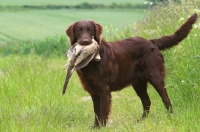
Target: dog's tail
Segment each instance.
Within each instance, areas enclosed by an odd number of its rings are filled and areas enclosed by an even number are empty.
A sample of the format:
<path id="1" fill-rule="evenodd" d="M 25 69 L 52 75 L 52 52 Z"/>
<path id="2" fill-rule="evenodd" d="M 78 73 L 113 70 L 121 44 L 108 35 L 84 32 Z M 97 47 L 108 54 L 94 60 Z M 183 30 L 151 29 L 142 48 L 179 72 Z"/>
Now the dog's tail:
<path id="1" fill-rule="evenodd" d="M 157 39 L 151 39 L 150 41 L 154 43 L 160 50 L 164 50 L 168 48 L 170 48 L 176 45 L 180 42 L 185 38 L 186 38 L 192 28 L 192 26 L 196 21 L 198 17 L 198 16 L 196 13 L 194 14 L 188 18 L 188 20 L 176 31 L 173 35 L 165 36 L 162 37 Z"/>

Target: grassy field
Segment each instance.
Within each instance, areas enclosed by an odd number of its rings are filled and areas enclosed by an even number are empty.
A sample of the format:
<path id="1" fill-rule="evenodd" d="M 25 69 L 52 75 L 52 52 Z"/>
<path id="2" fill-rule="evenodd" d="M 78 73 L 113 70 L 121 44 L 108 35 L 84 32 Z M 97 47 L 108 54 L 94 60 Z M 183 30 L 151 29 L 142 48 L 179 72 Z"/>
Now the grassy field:
<path id="1" fill-rule="evenodd" d="M 65 31 L 68 26 L 74 22 L 80 20 L 94 20 L 104 26 L 111 26 L 112 23 L 112 28 L 119 29 L 124 27 L 128 24 L 131 24 L 141 19 L 142 18 L 143 10 L 117 10 L 101 9 L 91 10 L 75 9 L 45 10 L 22 9 L 16 10 L 7 9 L 0 12 L 0 43 L 4 43 L 8 41 L 19 41 L 36 40 L 40 40 L 49 37 L 53 37 L 57 35 L 65 35 Z M 56 1 L 50 0 L 51 1 L 39 0 L 34 1 L 26 0 L 1 0 L 0 6 L 21 5 L 38 5 L 38 6 L 51 4 L 54 5 L 76 5 L 85 2 L 85 0 L 75 1 L 68 1 L 60 0 Z M 106 5 L 112 4 L 113 2 L 118 3 L 128 3 L 133 4 L 142 3 L 145 1 L 137 0 L 132 1 L 130 0 L 123 1 L 121 0 L 117 2 L 112 0 L 110 1 L 103 1 L 99 2 L 92 0 L 88 1 L 88 3 L 102 3 Z"/>
<path id="2" fill-rule="evenodd" d="M 83 90 L 76 73 L 72 75 L 66 94 L 62 97 L 62 88 L 66 73 L 63 69 L 66 59 L 62 55 L 46 57 L 42 54 L 37 56 L 34 51 L 29 54 L 24 55 L 12 53 L 5 55 L 0 55 L 0 131 L 5 132 L 21 132 L 25 131 L 32 132 L 63 132 L 78 132 L 95 131 L 90 129 L 93 124 L 94 118 L 91 98 L 87 95 L 89 94 Z M 200 21 L 198 20 L 189 36 L 179 45 L 169 50 L 163 52 L 167 71 L 166 82 L 166 87 L 173 106 L 174 113 L 171 115 L 167 113 L 161 100 L 154 88 L 149 85 L 148 93 L 151 99 L 152 105 L 150 114 L 147 119 L 138 123 L 134 122 L 141 116 L 142 110 L 142 104 L 132 88 L 128 87 L 120 92 L 112 93 L 112 111 L 110 115 L 108 126 L 99 130 L 103 132 L 160 132 L 198 132 L 200 129 L 200 106 L 199 102 L 200 98 L 200 69 L 199 71 L 200 63 Z M 134 24 L 136 19 L 134 17 L 128 21 L 124 21 L 127 16 L 121 19 L 122 15 L 127 15 L 127 13 L 118 14 L 119 12 L 112 13 L 103 20 L 103 15 L 107 15 L 111 11 L 97 11 L 99 15 L 91 15 L 89 11 L 83 15 L 83 12 L 70 11 L 77 14 L 73 17 L 67 16 L 66 10 L 54 11 L 43 11 L 17 12 L 16 14 L 12 12 L 1 12 L 0 19 L 4 24 L 0 26 L 1 35 L 0 36 L 1 40 L 6 41 L 34 39 L 42 39 L 46 37 L 45 35 L 50 36 L 60 35 L 60 30 L 64 33 L 67 26 L 72 22 L 79 19 L 92 17 L 100 23 L 104 25 L 104 33 L 107 33 L 107 40 L 114 40 L 128 37 L 134 34 L 147 38 L 156 38 L 165 35 L 172 34 L 176 29 L 180 27 L 187 18 L 196 11 L 200 16 L 199 3 L 194 0 L 178 5 L 173 3 L 168 6 L 159 5 L 157 8 L 145 13 L 151 18 L 145 19 L 140 23 Z M 66 42 L 67 44 L 67 39 L 55 38 L 53 37 L 39 43 L 30 41 L 22 45 L 14 43 L 0 47 L 0 52 L 9 47 L 27 49 L 26 45 L 45 46 L 52 41 L 54 44 Z M 119 34 L 114 34 L 117 27 Z M 49 49 L 48 45 L 43 51 L 44 52 Z M 130 14 L 135 14 L 130 10 Z M 125 22 L 130 22 L 127 26 Z M 137 18 L 141 17 L 138 13 Z M 119 28 L 120 26 L 124 26 L 124 28 Z M 57 52 L 60 52 L 59 47 Z M 4 31 L 9 30 L 9 32 Z"/>
<path id="3" fill-rule="evenodd" d="M 32 10 L 28 11 L 10 12 L 0 12 L 0 42 L 10 41 L 17 40 L 39 40 L 43 39 L 47 37 L 52 37 L 58 35 L 65 35 L 65 31 L 70 24 L 79 20 L 94 20 L 99 23 L 103 25 L 105 27 L 106 25 L 110 27 L 112 24 L 112 28 L 116 28 L 121 29 L 125 27 L 126 25 L 131 24 L 141 19 L 143 15 L 142 16 L 143 12 L 142 10 L 99 10 L 101 9 L 95 10 L 76 10 L 71 9 L 69 10 Z M 102 15 L 97 15 L 100 14 Z"/>
<path id="4" fill-rule="evenodd" d="M 75 5 L 80 4 L 86 2 L 85 0 L 58 0 L 54 1 L 56 0 L 47 0 L 49 1 L 41 0 L 33 0 L 35 1 L 29 0 L 14 0 L 16 1 L 10 0 L 1 0 L 0 5 L 45 5 L 49 4 L 64 5 Z M 108 5 L 108 4 L 117 3 L 129 3 L 133 4 L 144 3 L 145 0 L 119 0 L 115 1 L 117 0 L 103 0 L 99 1 L 93 0 L 87 0 L 88 3 L 98 3 L 103 4 L 101 3 Z"/>

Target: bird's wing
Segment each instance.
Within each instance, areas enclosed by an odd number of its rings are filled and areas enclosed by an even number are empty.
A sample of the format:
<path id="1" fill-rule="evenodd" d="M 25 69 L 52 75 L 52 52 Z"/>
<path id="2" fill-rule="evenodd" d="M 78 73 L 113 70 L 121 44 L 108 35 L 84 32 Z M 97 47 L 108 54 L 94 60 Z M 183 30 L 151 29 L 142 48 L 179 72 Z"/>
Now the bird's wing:
<path id="1" fill-rule="evenodd" d="M 85 59 L 80 62 L 80 63 L 75 66 L 75 70 L 81 69 L 82 68 L 88 65 L 89 63 L 94 57 L 96 53 L 94 53 L 90 55 Z"/>

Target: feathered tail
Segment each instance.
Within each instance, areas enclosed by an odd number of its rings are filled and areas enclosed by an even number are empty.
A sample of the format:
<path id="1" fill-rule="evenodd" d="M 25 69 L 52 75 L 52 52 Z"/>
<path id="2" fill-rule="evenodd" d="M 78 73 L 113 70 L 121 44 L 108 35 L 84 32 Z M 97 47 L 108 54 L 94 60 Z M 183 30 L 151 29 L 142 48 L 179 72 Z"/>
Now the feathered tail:
<path id="1" fill-rule="evenodd" d="M 192 28 L 192 26 L 196 21 L 198 17 L 198 15 L 197 14 L 193 14 L 193 15 L 189 17 L 187 21 L 176 31 L 173 35 L 165 36 L 162 37 L 157 39 L 151 39 L 150 41 L 154 43 L 160 50 L 164 50 L 168 48 L 170 48 L 176 45 L 184 39 L 186 38 Z"/>

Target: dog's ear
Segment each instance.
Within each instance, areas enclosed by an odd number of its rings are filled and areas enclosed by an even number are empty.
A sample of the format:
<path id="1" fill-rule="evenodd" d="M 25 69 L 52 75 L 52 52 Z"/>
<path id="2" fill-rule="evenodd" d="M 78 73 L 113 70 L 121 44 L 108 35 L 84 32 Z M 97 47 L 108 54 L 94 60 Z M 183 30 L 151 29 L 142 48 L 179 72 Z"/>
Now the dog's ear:
<path id="1" fill-rule="evenodd" d="M 97 42 L 99 45 L 101 42 L 101 36 L 103 29 L 101 25 L 93 21 L 91 22 L 94 24 L 95 28 L 95 34 L 94 38 Z"/>
<path id="2" fill-rule="evenodd" d="M 75 23 L 74 23 L 68 27 L 66 31 L 66 33 L 70 39 L 71 45 L 73 45 L 75 40 L 74 31 L 74 27 Z"/>

